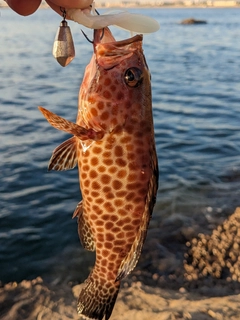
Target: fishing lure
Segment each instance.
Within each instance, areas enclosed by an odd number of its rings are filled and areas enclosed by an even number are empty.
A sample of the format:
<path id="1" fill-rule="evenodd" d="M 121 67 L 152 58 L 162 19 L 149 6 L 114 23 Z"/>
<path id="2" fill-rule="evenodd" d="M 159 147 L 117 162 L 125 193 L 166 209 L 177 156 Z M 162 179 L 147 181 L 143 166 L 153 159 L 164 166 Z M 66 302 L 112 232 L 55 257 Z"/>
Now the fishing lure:
<path id="1" fill-rule="evenodd" d="M 101 29 L 108 26 L 113 25 L 120 27 L 131 32 L 140 33 L 152 33 L 158 31 L 160 27 L 159 23 L 155 19 L 140 14 L 136 14 L 125 11 L 111 11 L 107 13 L 101 15 L 97 15 L 93 3 L 92 10 L 68 9 L 67 13 L 72 20 L 89 28 L 94 29 Z"/>
<path id="2" fill-rule="evenodd" d="M 63 20 L 61 23 L 56 35 L 53 47 L 53 55 L 60 64 L 60 65 L 64 67 L 68 65 L 73 59 L 75 55 L 74 45 L 70 29 L 65 19 L 67 14 L 74 21 L 88 28 L 97 30 L 98 29 L 103 29 L 108 26 L 113 25 L 129 31 L 132 33 L 152 33 L 157 31 L 160 27 L 158 22 L 152 18 L 140 14 L 136 14 L 125 11 L 113 11 L 99 15 L 95 8 L 95 4 L 94 1 L 90 9 L 80 10 L 82 9 L 66 9 L 60 8 L 63 13 Z"/>
<path id="3" fill-rule="evenodd" d="M 60 8 L 63 14 L 63 19 L 57 31 L 54 42 L 52 52 L 54 57 L 59 63 L 62 67 L 66 66 L 74 59 L 75 55 L 75 51 L 74 44 L 70 28 L 66 20 L 66 11 L 64 8 Z"/>

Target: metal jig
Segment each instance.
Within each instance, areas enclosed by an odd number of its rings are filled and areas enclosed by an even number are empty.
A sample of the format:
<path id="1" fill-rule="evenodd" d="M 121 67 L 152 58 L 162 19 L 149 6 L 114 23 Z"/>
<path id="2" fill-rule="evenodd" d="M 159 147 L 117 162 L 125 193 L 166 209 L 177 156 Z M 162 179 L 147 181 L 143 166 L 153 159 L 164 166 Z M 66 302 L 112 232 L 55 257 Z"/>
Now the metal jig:
<path id="1" fill-rule="evenodd" d="M 62 13 L 63 20 L 61 22 L 56 34 L 54 42 L 53 47 L 52 53 L 54 57 L 58 62 L 61 66 L 65 67 L 66 66 L 74 59 L 75 55 L 75 51 L 74 44 L 70 28 L 66 20 L 66 12 L 65 8 L 60 7 L 60 9 Z"/>

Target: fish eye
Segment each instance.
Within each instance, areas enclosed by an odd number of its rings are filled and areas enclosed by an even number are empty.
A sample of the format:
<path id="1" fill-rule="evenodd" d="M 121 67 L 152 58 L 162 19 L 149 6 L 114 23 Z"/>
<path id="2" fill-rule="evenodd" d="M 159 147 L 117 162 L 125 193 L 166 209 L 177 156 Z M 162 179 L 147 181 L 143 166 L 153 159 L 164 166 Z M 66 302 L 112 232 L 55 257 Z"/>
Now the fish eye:
<path id="1" fill-rule="evenodd" d="M 141 70 L 135 67 L 133 67 L 128 69 L 127 69 L 124 75 L 124 79 L 127 85 L 131 87 L 136 87 L 140 85 L 142 81 L 143 77 L 143 74 Z"/>

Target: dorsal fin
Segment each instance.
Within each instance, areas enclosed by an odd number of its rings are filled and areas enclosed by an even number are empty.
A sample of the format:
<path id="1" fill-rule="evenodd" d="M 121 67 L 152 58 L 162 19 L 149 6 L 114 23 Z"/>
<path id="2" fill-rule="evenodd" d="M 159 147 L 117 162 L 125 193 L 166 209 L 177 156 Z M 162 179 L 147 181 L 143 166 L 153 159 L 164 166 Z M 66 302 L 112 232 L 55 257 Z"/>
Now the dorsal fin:
<path id="1" fill-rule="evenodd" d="M 84 248 L 90 251 L 95 251 L 95 243 L 91 229 L 91 228 L 86 215 L 84 215 L 83 203 L 84 202 L 80 201 L 77 206 L 73 214 L 73 218 L 78 217 L 78 231 L 79 237 Z"/>
<path id="2" fill-rule="evenodd" d="M 77 137 L 73 137 L 65 141 L 56 148 L 54 150 L 50 159 L 48 167 L 48 170 L 55 170 L 60 171 L 73 169 L 77 164 L 78 160 L 77 155 L 77 143 L 79 143 L 76 138 Z"/>

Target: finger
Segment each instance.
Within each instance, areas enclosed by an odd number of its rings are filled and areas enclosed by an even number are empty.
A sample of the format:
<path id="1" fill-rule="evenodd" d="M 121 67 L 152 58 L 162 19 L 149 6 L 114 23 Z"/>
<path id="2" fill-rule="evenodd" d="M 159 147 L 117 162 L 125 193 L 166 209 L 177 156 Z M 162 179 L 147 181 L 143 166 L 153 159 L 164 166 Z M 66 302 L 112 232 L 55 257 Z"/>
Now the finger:
<path id="1" fill-rule="evenodd" d="M 38 8 L 41 2 L 41 0 L 6 0 L 6 1 L 10 8 L 19 14 L 25 16 L 29 15 L 35 12 Z"/>
<path id="2" fill-rule="evenodd" d="M 69 0 L 46 0 L 46 1 L 51 8 L 55 11 L 62 16 L 63 13 L 62 12 L 60 8 L 78 8 L 83 9 L 89 7 L 91 3 L 92 5 L 93 0 L 72 0 L 71 3 L 72 4 L 69 4 Z M 70 18 L 67 14 L 65 18 L 70 19 Z"/>
<path id="3" fill-rule="evenodd" d="M 59 7 L 70 8 L 76 9 L 74 8 L 83 9 L 89 7 L 93 2 L 93 0 L 70 0 L 72 1 L 66 0 L 51 0 L 46 2 L 50 3 L 50 2 L 54 5 L 55 5 Z"/>

